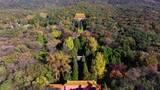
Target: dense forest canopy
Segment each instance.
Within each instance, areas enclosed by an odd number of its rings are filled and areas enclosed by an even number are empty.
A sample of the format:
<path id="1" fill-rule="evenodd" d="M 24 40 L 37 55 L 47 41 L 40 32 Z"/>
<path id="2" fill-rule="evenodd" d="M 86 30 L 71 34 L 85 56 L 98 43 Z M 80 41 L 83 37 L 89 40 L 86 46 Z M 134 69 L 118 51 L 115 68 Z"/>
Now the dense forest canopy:
<path id="1" fill-rule="evenodd" d="M 73 5 L 65 6 L 61 7 L 47 8 L 32 10 L 15 9 L 13 10 L 4 10 L 0 11 L 0 90 L 21 90 L 44 90 L 49 83 L 64 83 L 68 80 L 95 80 L 102 88 L 102 90 L 106 90 L 109 88 L 112 90 L 160 90 L 160 17 L 160 9 L 155 7 L 145 6 L 127 7 L 129 6 L 115 6 L 108 4 L 101 4 L 81 2 Z M 74 19 L 76 13 L 83 13 L 86 15 L 85 19 L 79 21 Z M 160 2 L 157 0 L 142 0 L 148 2 Z M 112 2 L 117 0 L 105 0 Z M 52 0 L 47 0 L 48 2 L 52 2 Z M 4 1 L 0 0 L 0 4 Z M 22 2 L 23 0 L 16 0 Z"/>

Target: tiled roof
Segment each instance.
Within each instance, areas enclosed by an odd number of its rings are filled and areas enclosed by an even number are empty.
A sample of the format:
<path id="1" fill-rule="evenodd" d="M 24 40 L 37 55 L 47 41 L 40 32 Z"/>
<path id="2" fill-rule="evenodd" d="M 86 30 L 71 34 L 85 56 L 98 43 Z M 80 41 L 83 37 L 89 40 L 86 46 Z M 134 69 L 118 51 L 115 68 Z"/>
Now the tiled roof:
<path id="1" fill-rule="evenodd" d="M 79 81 L 66 81 L 68 82 L 64 85 L 86 85 L 90 84 L 93 85 L 97 85 L 96 82 L 97 81 L 90 81 L 92 80 L 86 81 L 81 81 L 77 80 Z"/>
<path id="2" fill-rule="evenodd" d="M 87 88 L 89 86 L 90 87 L 97 88 L 96 90 L 100 90 L 98 89 L 96 81 L 92 80 L 88 80 L 87 82 L 87 80 L 85 81 L 81 80 L 83 81 L 78 80 L 76 81 L 67 81 L 66 84 L 62 85 L 64 84 L 50 84 L 46 87 L 51 88 L 57 88 L 61 90 L 70 90 L 72 88 L 73 89 L 74 88 L 78 88 L 78 86 L 82 86 L 82 88 Z"/>
<path id="3" fill-rule="evenodd" d="M 86 18 L 85 14 L 83 13 L 76 13 L 74 19 L 85 18 Z"/>
<path id="4" fill-rule="evenodd" d="M 50 84 L 47 86 L 52 87 L 64 87 L 64 85 L 60 84 Z"/>

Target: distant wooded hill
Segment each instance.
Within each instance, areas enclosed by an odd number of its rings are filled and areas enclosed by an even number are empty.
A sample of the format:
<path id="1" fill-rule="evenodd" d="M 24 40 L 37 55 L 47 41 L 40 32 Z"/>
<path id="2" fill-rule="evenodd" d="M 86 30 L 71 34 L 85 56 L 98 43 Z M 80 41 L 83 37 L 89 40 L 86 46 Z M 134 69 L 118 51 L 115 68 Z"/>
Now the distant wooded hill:
<path id="1" fill-rule="evenodd" d="M 119 5 L 140 5 L 155 6 L 160 6 L 160 0 L 0 0 L 0 8 L 34 8 L 55 6 L 64 5 L 62 6 L 66 5 L 70 5 L 78 2 L 84 1 L 85 2 L 100 3 L 106 4 Z"/>

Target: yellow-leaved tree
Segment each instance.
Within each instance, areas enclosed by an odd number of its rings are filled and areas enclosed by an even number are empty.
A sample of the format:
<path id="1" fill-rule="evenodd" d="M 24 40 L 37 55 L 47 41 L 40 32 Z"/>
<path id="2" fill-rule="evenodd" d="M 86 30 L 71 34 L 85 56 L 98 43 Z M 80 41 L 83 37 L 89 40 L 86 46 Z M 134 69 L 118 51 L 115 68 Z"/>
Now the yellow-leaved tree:
<path id="1" fill-rule="evenodd" d="M 60 38 L 60 37 L 62 33 L 60 30 L 56 30 L 56 29 L 51 32 L 53 33 L 51 33 L 54 38 Z"/>
<path id="2" fill-rule="evenodd" d="M 105 62 L 105 59 L 103 53 L 99 52 L 97 52 L 95 59 L 93 62 L 94 62 L 94 65 L 93 65 L 95 72 L 99 79 L 100 78 L 104 75 L 105 69 L 105 64 L 106 66 Z"/>
<path id="3" fill-rule="evenodd" d="M 145 61 L 146 59 L 146 64 L 149 65 L 157 65 L 158 64 L 158 60 L 156 54 L 152 53 L 148 53 L 150 54 L 146 57 Z"/>
<path id="4" fill-rule="evenodd" d="M 74 47 L 73 36 L 72 38 L 71 36 L 65 39 L 65 44 L 71 51 Z"/>
<path id="5" fill-rule="evenodd" d="M 97 49 L 98 44 L 96 39 L 93 37 L 89 37 L 88 41 L 89 39 L 89 47 L 90 47 L 92 52 L 95 52 Z"/>

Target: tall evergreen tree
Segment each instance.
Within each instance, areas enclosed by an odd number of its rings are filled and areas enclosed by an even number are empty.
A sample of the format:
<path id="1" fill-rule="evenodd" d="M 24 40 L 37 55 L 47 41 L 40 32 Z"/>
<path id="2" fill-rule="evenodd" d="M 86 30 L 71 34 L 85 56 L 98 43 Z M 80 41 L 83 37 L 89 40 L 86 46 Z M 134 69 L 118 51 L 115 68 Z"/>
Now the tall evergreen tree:
<path id="1" fill-rule="evenodd" d="M 74 43 L 75 47 L 77 50 L 81 48 L 81 43 L 79 39 L 77 37 L 75 40 L 74 38 Z"/>
<path id="2" fill-rule="evenodd" d="M 76 56 L 74 56 L 73 59 L 73 65 L 72 76 L 72 80 L 78 80 L 78 72 L 79 74 L 78 69 L 78 64 Z"/>
<path id="3" fill-rule="evenodd" d="M 85 56 L 82 57 L 83 67 L 83 73 L 82 71 L 83 75 L 83 79 L 86 80 L 90 79 L 89 78 L 89 74 L 90 74 L 88 70 L 87 64 L 85 58 Z"/>
<path id="4" fill-rule="evenodd" d="M 103 83 L 103 89 L 101 90 L 107 90 L 107 86 L 106 83 Z"/>
<path id="5" fill-rule="evenodd" d="M 71 80 L 71 77 L 70 72 L 68 73 L 69 72 L 65 73 L 63 77 L 64 81 Z"/>

